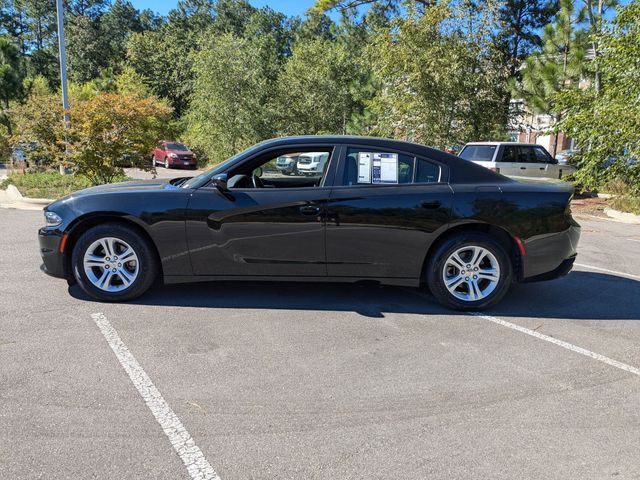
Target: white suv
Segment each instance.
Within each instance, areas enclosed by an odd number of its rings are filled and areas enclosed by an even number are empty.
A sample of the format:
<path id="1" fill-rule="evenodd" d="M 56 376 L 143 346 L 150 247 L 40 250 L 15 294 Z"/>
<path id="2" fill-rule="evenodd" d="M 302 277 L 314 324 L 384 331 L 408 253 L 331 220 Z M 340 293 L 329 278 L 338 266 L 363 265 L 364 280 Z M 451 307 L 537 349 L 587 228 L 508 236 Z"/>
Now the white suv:
<path id="1" fill-rule="evenodd" d="M 560 164 L 541 145 L 510 142 L 477 142 L 466 144 L 459 154 L 460 157 L 491 169 L 506 176 L 517 176 L 560 179 L 562 176 L 575 172 L 575 166 Z"/>
<path id="2" fill-rule="evenodd" d="M 298 173 L 306 175 L 322 175 L 329 156 L 329 152 L 311 152 L 307 153 L 303 153 L 298 156 L 297 167 Z"/>

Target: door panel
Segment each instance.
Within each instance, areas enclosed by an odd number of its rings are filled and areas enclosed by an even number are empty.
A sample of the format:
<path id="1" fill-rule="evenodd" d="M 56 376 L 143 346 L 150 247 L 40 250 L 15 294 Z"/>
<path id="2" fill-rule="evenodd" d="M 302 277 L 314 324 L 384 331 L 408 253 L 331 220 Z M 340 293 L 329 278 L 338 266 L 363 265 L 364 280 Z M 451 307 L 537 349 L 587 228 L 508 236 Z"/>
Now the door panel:
<path id="1" fill-rule="evenodd" d="M 536 171 L 536 176 L 547 178 L 559 178 L 559 170 L 557 164 L 551 155 L 547 153 L 543 147 L 531 147 L 533 160 L 534 161 L 533 165 Z"/>
<path id="2" fill-rule="evenodd" d="M 330 188 L 309 187 L 296 189 L 245 189 L 232 191 L 233 199 L 225 197 L 214 188 L 200 188 L 193 193 L 189 208 L 189 217 L 186 227 L 191 259 L 195 275 L 239 275 L 326 276 L 326 265 L 323 215 Z"/>
<path id="3" fill-rule="evenodd" d="M 450 186 L 443 184 L 412 184 L 395 186 L 378 185 L 334 188 L 327 209 L 327 269 L 329 276 L 389 278 L 418 278 L 421 273 L 422 264 L 428 249 L 438 230 L 449 222 L 452 197 Z"/>

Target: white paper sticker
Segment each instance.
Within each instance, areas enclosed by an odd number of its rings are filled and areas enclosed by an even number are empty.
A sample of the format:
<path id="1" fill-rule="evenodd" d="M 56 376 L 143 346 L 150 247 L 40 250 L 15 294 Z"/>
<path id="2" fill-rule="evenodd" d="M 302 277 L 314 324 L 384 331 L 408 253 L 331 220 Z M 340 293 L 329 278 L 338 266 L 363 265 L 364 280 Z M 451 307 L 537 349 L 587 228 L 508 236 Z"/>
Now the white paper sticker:
<path id="1" fill-rule="evenodd" d="M 393 153 L 375 153 L 373 161 L 374 163 L 374 183 L 398 184 L 398 155 Z M 379 165 L 379 176 L 377 171 Z"/>
<path id="2" fill-rule="evenodd" d="M 360 152 L 358 160 L 358 183 L 371 183 L 371 153 Z"/>

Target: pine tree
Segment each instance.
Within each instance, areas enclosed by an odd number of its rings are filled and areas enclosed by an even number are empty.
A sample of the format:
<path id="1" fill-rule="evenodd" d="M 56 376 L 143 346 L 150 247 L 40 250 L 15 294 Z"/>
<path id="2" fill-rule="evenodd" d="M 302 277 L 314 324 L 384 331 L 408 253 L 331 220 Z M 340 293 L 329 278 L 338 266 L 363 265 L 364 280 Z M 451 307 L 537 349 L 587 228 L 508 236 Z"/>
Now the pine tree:
<path id="1" fill-rule="evenodd" d="M 528 57 L 522 70 L 522 79 L 516 87 L 518 95 L 525 101 L 528 108 L 534 113 L 551 115 L 554 120 L 554 126 L 562 119 L 562 112 L 555 109 L 554 100 L 557 93 L 564 89 L 578 84 L 583 77 L 585 69 L 587 36 L 585 32 L 578 27 L 583 20 L 580 10 L 576 8 L 573 0 L 561 0 L 559 10 L 552 23 L 546 26 L 543 36 L 543 46 L 541 51 L 535 53 Z M 557 150 L 557 135 L 553 153 Z"/>

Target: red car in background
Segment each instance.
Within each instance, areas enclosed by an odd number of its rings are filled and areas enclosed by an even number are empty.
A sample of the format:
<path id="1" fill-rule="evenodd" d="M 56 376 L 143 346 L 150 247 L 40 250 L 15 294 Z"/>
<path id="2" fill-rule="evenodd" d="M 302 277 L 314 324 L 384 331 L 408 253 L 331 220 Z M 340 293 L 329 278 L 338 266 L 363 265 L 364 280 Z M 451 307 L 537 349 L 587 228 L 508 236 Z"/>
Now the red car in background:
<path id="1" fill-rule="evenodd" d="M 167 168 L 182 167 L 197 168 L 197 160 L 196 156 L 187 146 L 182 143 L 173 141 L 160 141 L 157 145 L 153 152 L 152 159 L 152 163 L 154 167 L 159 164 Z"/>

